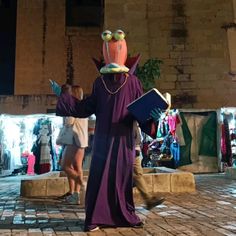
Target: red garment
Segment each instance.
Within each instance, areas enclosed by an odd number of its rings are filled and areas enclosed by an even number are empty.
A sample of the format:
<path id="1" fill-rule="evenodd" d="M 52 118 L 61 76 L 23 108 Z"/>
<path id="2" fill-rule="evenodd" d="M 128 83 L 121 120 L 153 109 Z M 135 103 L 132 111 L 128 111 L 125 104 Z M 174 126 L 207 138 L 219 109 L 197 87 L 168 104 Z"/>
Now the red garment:
<path id="1" fill-rule="evenodd" d="M 40 174 L 44 174 L 45 173 L 50 172 L 50 166 L 51 168 L 50 163 L 42 163 L 44 164 L 40 164 Z"/>
<path id="2" fill-rule="evenodd" d="M 226 148 L 226 143 L 225 128 L 223 123 L 221 126 L 221 151 L 222 155 L 226 155 L 226 151 L 227 153 Z"/>
<path id="3" fill-rule="evenodd" d="M 28 163 L 27 174 L 30 175 L 34 175 L 35 174 L 34 169 L 35 161 L 36 157 L 32 154 L 29 154 L 28 157 Z"/>
<path id="4" fill-rule="evenodd" d="M 177 125 L 181 123 L 179 116 L 176 114 L 170 114 L 172 115 L 168 115 L 167 121 L 169 126 L 170 133 L 171 133 L 174 138 L 176 134 L 176 129 Z"/>
<path id="5" fill-rule="evenodd" d="M 144 155 L 148 155 L 149 143 L 143 143 L 142 151 Z"/>

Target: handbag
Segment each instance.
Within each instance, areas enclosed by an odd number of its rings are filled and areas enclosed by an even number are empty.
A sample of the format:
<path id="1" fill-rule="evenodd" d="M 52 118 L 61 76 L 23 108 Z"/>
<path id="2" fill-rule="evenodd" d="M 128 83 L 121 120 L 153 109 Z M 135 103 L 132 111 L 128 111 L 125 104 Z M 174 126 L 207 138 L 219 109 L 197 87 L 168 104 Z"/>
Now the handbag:
<path id="1" fill-rule="evenodd" d="M 59 145 L 72 145 L 74 143 L 73 128 L 72 126 L 63 126 L 60 130 L 60 131 L 57 138 L 56 139 L 56 144 Z"/>
<path id="2" fill-rule="evenodd" d="M 82 147 L 83 148 L 88 146 L 88 119 L 86 118 L 79 118 L 81 119 L 76 119 L 74 123 L 72 128 L 73 132 L 74 139 L 75 143 L 78 147 Z"/>

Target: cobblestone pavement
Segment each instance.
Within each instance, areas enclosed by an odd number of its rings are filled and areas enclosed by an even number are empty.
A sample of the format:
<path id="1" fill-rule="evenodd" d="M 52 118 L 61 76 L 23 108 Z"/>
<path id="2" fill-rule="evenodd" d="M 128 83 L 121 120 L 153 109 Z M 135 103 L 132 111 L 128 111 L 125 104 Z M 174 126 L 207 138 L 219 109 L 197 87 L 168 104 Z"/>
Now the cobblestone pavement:
<path id="1" fill-rule="evenodd" d="M 166 198 L 164 204 L 149 211 L 145 210 L 141 205 L 137 206 L 137 212 L 141 218 L 145 221 L 144 229 L 126 228 L 109 228 L 90 233 L 84 233 L 82 229 L 85 215 L 83 208 L 77 206 L 65 205 L 54 199 L 24 199 L 19 196 L 20 180 L 21 176 L 0 178 L 0 235 L 6 236 L 15 235 L 23 236 L 27 235 L 38 236 L 43 235 L 52 236 L 57 235 L 70 236 L 81 236 L 92 235 L 101 236 L 105 235 L 112 236 L 126 236 L 139 235 L 148 236 L 152 235 L 159 236 L 171 236 L 175 235 L 182 236 L 188 235 L 193 236 L 197 235 L 216 236 L 224 235 L 231 236 L 236 235 L 236 181 L 227 179 L 221 174 L 196 175 L 197 192 L 189 194 L 165 194 Z"/>

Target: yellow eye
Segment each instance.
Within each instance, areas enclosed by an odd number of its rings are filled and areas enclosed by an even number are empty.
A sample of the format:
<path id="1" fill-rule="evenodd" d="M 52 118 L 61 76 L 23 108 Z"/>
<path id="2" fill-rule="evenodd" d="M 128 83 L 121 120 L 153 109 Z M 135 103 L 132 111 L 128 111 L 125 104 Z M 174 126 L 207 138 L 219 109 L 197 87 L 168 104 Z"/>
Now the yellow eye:
<path id="1" fill-rule="evenodd" d="M 107 42 L 111 40 L 112 38 L 112 32 L 108 30 L 105 30 L 101 35 L 102 39 Z"/>
<path id="2" fill-rule="evenodd" d="M 116 30 L 116 32 L 114 34 L 114 38 L 117 40 L 123 40 L 125 37 L 125 33 L 121 30 Z"/>

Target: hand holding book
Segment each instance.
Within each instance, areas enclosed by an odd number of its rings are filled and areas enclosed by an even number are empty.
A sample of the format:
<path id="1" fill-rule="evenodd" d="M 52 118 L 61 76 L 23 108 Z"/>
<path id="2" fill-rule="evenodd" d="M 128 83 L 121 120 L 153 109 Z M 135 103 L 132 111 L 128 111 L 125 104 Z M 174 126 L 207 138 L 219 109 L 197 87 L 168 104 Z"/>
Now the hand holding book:
<path id="1" fill-rule="evenodd" d="M 163 113 L 163 111 L 159 108 L 153 108 L 155 109 L 151 110 L 150 115 L 153 120 L 157 123 L 158 123 Z"/>
<path id="2" fill-rule="evenodd" d="M 132 114 L 139 123 L 141 130 L 153 138 L 156 138 L 157 124 L 160 118 L 170 109 L 171 103 L 171 97 L 169 93 L 166 94 L 166 96 L 162 95 L 157 89 L 154 88 L 149 91 L 131 103 L 127 106 L 128 111 Z"/>
<path id="3" fill-rule="evenodd" d="M 163 113 L 170 109 L 171 103 L 170 98 L 170 94 L 166 93 L 166 96 L 162 95 L 157 89 L 154 88 L 149 91 L 128 105 L 127 108 L 129 111 L 136 119 L 139 123 L 144 123 L 151 119 L 152 118 L 156 121 L 159 119 L 162 114 Z"/>

